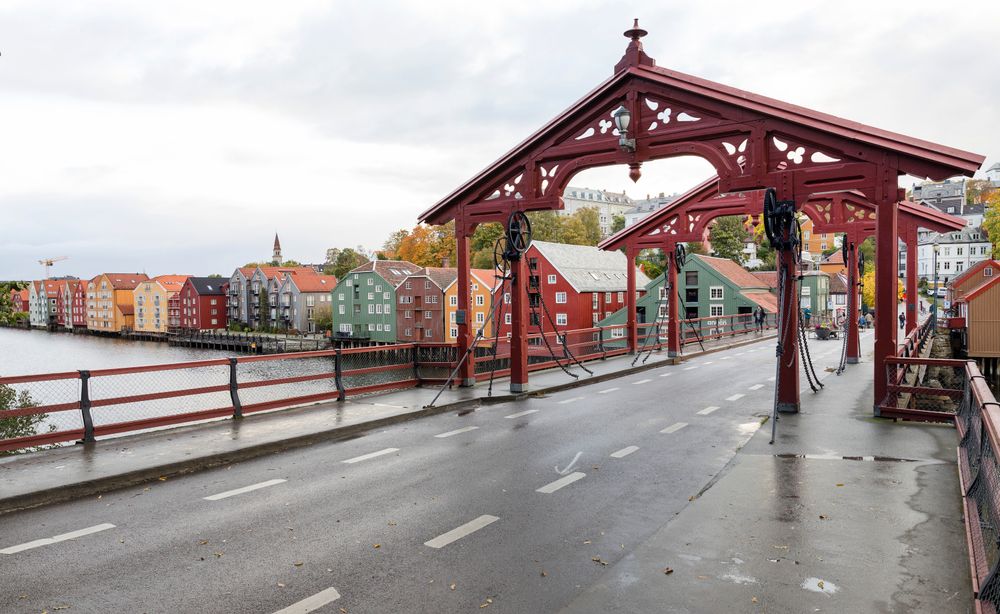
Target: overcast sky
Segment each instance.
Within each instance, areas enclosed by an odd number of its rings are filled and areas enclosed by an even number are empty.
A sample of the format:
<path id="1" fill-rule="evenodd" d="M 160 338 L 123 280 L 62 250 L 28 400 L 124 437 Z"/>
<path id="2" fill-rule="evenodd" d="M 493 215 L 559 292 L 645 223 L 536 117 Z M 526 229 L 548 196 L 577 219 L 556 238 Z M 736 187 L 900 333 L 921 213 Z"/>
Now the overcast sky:
<path id="1" fill-rule="evenodd" d="M 0 0 L 0 279 L 40 278 L 39 257 L 70 256 L 52 271 L 86 278 L 107 270 L 227 275 L 245 261 L 269 259 L 274 232 L 280 233 L 285 257 L 319 263 L 327 246 L 380 246 L 389 231 L 414 225 L 416 216 L 609 76 L 626 46 L 622 33 L 636 16 L 650 33 L 643 43 L 657 64 L 858 121 L 987 155 L 987 166 L 1000 159 L 1000 21 L 995 2 L 697 2 L 545 1 L 505 2 L 249 0 L 91 1 Z M 623 167 L 588 171 L 574 179 L 573 185 L 622 190 L 635 197 L 683 190 L 713 173 L 707 162 L 685 159 L 646 164 L 640 184 L 632 185 Z"/>

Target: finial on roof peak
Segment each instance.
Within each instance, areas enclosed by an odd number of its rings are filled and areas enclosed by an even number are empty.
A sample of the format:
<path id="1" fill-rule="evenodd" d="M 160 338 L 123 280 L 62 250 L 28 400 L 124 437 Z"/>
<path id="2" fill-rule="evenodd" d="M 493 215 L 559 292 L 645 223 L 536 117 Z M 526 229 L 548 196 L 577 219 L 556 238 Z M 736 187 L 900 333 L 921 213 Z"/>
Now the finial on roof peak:
<path id="1" fill-rule="evenodd" d="M 631 39 L 622 58 L 615 66 L 615 74 L 624 69 L 636 66 L 655 66 L 655 60 L 647 55 L 643 50 L 642 43 L 640 39 L 648 34 L 647 31 L 639 27 L 638 18 L 635 18 L 632 28 L 624 32 L 624 37 Z"/>

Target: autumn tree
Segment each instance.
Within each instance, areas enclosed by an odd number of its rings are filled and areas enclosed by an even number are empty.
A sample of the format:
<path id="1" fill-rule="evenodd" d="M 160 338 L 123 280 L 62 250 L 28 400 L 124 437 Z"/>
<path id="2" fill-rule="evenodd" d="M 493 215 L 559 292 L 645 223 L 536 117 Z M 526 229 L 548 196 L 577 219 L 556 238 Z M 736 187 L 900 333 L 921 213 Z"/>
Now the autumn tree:
<path id="1" fill-rule="evenodd" d="M 335 261 L 324 266 L 324 274 L 335 275 L 338 279 L 342 279 L 349 271 L 370 261 L 370 258 L 363 251 L 350 248 L 338 249 Z"/>
<path id="2" fill-rule="evenodd" d="M 1000 258 L 1000 190 L 996 190 L 990 194 L 987 200 L 984 220 L 982 224 L 982 228 L 987 234 L 992 246 L 992 258 L 996 259 Z"/>
<path id="3" fill-rule="evenodd" d="M 988 200 L 990 196 L 996 192 L 996 189 L 991 181 L 983 179 L 970 179 L 965 182 L 966 200 L 966 204 L 976 204 Z"/>

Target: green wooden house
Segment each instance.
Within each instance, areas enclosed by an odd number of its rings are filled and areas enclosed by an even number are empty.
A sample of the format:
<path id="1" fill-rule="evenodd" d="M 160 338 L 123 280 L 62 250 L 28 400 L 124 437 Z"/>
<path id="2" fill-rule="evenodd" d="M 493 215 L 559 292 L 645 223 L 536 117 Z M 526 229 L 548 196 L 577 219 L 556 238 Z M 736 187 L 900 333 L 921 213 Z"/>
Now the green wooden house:
<path id="1" fill-rule="evenodd" d="M 804 310 L 809 308 L 811 316 L 815 321 L 810 323 L 824 322 L 829 319 L 834 306 L 831 302 L 830 283 L 830 277 L 828 273 L 820 271 L 802 271 L 802 275 L 800 295 L 800 307 Z"/>
<path id="2" fill-rule="evenodd" d="M 420 272 L 422 268 L 407 261 L 376 260 L 357 267 L 344 276 L 331 293 L 332 301 L 333 334 L 335 338 L 384 343 L 393 343 L 397 342 L 396 320 L 397 300 L 395 288 L 408 276 Z"/>
<path id="3" fill-rule="evenodd" d="M 729 259 L 698 255 L 690 255 L 678 276 L 679 294 L 664 291 L 664 276 L 660 275 L 645 286 L 646 294 L 637 301 L 637 322 L 655 322 L 658 317 L 666 318 L 667 300 L 682 298 L 678 311 L 680 317 L 686 319 L 748 314 L 761 305 L 767 314 L 777 313 L 777 298 L 770 291 L 767 281 L 756 276 Z M 626 309 L 621 309 L 599 322 L 599 326 L 623 325 L 626 321 Z"/>

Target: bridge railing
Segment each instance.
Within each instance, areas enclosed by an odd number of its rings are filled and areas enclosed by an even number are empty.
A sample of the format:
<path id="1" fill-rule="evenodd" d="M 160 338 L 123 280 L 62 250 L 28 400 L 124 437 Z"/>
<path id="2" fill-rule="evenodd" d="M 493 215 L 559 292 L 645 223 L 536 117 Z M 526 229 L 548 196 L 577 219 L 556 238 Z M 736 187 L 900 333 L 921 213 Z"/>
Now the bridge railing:
<path id="1" fill-rule="evenodd" d="M 697 344 L 700 339 L 702 342 L 749 334 L 758 330 L 752 313 L 723 316 L 716 316 L 701 318 L 685 319 L 680 322 L 681 345 Z M 766 314 L 763 326 L 763 330 L 773 330 L 777 328 L 776 314 Z"/>
<path id="2" fill-rule="evenodd" d="M 971 574 L 977 612 L 996 613 L 1000 604 L 1000 513 L 1000 462 L 997 455 L 1000 450 L 1000 405 L 973 361 L 957 361 L 965 363 L 965 384 L 954 421 L 959 435 L 958 462 Z"/>

